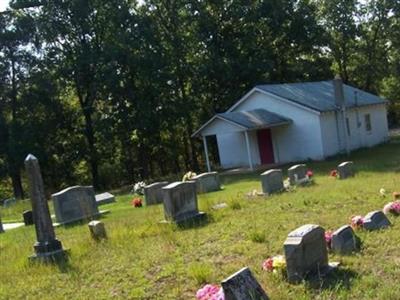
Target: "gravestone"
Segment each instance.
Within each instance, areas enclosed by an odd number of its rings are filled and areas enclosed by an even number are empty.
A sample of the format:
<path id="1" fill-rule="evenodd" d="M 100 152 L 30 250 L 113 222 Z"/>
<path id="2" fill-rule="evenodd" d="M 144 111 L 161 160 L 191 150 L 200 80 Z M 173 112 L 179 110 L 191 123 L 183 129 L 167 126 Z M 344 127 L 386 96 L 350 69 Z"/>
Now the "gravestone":
<path id="1" fill-rule="evenodd" d="M 171 220 L 177 223 L 185 222 L 185 221 L 193 219 L 199 219 L 205 216 L 204 212 L 198 212 L 198 206 L 196 188 L 196 183 L 193 181 L 187 181 L 185 182 L 175 182 L 168 185 L 162 188 L 164 201 L 163 200 L 164 208 L 164 214 L 167 221 Z"/>
<path id="2" fill-rule="evenodd" d="M 96 217 L 100 215 L 96 201 L 93 187 L 89 186 L 73 186 L 75 187 L 70 187 L 52 195 L 56 220 L 60 224 L 65 224 L 81 220 L 88 219 Z"/>
<path id="3" fill-rule="evenodd" d="M 304 164 L 300 164 L 290 167 L 288 170 L 289 181 L 291 185 L 296 185 L 296 184 L 305 182 L 307 179 L 307 166 Z"/>
<path id="4" fill-rule="evenodd" d="M 107 239 L 107 236 L 104 223 L 100 221 L 92 221 L 88 223 L 88 225 L 91 235 L 93 239 L 98 240 Z"/>
<path id="5" fill-rule="evenodd" d="M 249 300 L 253 299 L 260 300 L 267 300 L 269 299 L 267 295 L 252 273 L 248 267 L 246 267 L 222 281 L 221 285 L 223 289 L 224 293 L 225 300 Z"/>
<path id="6" fill-rule="evenodd" d="M 261 174 L 261 180 L 263 193 L 268 194 L 270 194 L 282 191 L 284 188 L 283 181 L 283 177 L 282 170 L 278 169 L 271 169 Z"/>
<path id="7" fill-rule="evenodd" d="M 353 230 L 351 226 L 347 225 L 344 225 L 334 232 L 332 236 L 332 251 L 342 254 L 348 254 L 358 249 L 358 244 L 357 239 Z"/>
<path id="8" fill-rule="evenodd" d="M 23 212 L 23 218 L 25 226 L 33 225 L 34 223 L 33 216 L 33 212 L 30 210 L 28 210 Z"/>
<path id="9" fill-rule="evenodd" d="M 369 213 L 365 216 L 363 220 L 364 220 L 363 227 L 367 230 L 374 230 L 383 229 L 389 227 L 391 224 L 387 217 L 386 216 L 382 211 L 374 211 Z"/>
<path id="10" fill-rule="evenodd" d="M 168 182 L 164 181 L 165 182 L 156 182 L 152 184 L 144 186 L 144 195 L 145 201 L 147 206 L 152 205 L 159 204 L 163 202 L 163 193 L 162 188 L 168 185 Z"/>
<path id="11" fill-rule="evenodd" d="M 219 176 L 217 172 L 206 172 L 208 173 L 203 173 L 193 177 L 191 180 L 196 182 L 197 193 L 206 193 L 214 191 L 217 191 L 221 189 L 220 184 L 220 180 Z"/>
<path id="12" fill-rule="evenodd" d="M 115 196 L 110 193 L 106 192 L 104 193 L 102 193 L 95 196 L 96 202 L 98 206 L 105 204 L 107 204 L 115 202 Z"/>
<path id="13" fill-rule="evenodd" d="M 4 232 L 3 223 L 2 225 L 1 215 L 0 218 L 0 233 L 3 233 Z"/>
<path id="14" fill-rule="evenodd" d="M 6 208 L 10 207 L 16 204 L 16 199 L 14 198 L 11 198 L 4 200 L 3 206 Z"/>
<path id="15" fill-rule="evenodd" d="M 344 179 L 355 176 L 354 175 L 354 166 L 353 162 L 349 161 L 345 162 L 342 162 L 342 163 L 338 165 L 337 170 L 339 175 L 339 179 Z"/>
<path id="16" fill-rule="evenodd" d="M 325 231 L 321 226 L 308 224 L 300 227 L 289 234 L 284 244 L 284 249 L 287 267 L 287 274 L 289 282 L 297 283 L 302 280 L 308 275 L 323 272 L 328 266 L 328 256 L 325 238 Z"/>
<path id="17" fill-rule="evenodd" d="M 63 250 L 61 242 L 56 238 L 50 215 L 47 201 L 45 197 L 42 177 L 38 160 L 33 155 L 29 154 L 25 160 L 25 166 L 29 184 L 30 197 L 32 205 L 33 217 L 35 221 L 35 226 L 37 241 L 34 245 L 35 254 L 30 258 L 32 259 L 47 262 L 51 262 L 60 259 L 66 258 L 66 252 Z"/>

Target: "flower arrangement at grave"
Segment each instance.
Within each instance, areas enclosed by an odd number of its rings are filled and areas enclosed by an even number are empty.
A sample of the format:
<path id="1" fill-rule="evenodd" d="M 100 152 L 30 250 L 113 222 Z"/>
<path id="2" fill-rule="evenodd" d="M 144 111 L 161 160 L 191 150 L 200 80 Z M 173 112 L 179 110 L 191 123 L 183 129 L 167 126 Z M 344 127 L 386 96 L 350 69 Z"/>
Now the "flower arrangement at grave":
<path id="1" fill-rule="evenodd" d="M 142 207 L 142 199 L 140 198 L 135 198 L 131 201 L 131 205 L 135 207 Z"/>
<path id="2" fill-rule="evenodd" d="M 307 169 L 306 176 L 309 178 L 307 179 L 312 179 L 314 175 L 312 170 L 310 168 L 308 171 Z"/>
<path id="3" fill-rule="evenodd" d="M 206 284 L 206 285 L 198 290 L 196 294 L 196 299 L 201 300 L 225 300 L 224 292 L 223 291 L 222 287 L 217 286 L 219 285 Z"/>
<path id="4" fill-rule="evenodd" d="M 198 174 L 194 173 L 196 172 L 188 171 L 190 172 L 185 173 L 182 179 L 183 182 L 188 181 L 189 181 Z"/>
<path id="5" fill-rule="evenodd" d="M 352 216 L 350 222 L 351 227 L 354 229 L 359 229 L 363 228 L 364 224 L 364 218 L 362 216 L 358 215 L 356 216 Z"/>
<path id="6" fill-rule="evenodd" d="M 262 265 L 262 269 L 266 271 L 276 273 L 280 272 L 284 272 L 286 269 L 286 261 L 283 255 L 275 255 L 277 256 L 270 257 L 263 262 Z"/>
<path id="7" fill-rule="evenodd" d="M 330 177 L 338 178 L 339 176 L 338 171 L 335 169 L 334 169 L 330 171 Z"/>
<path id="8" fill-rule="evenodd" d="M 142 195 L 144 194 L 144 188 L 146 185 L 147 184 L 143 181 L 141 181 L 136 183 L 135 182 L 133 189 L 133 191 L 135 194 Z"/>
<path id="9" fill-rule="evenodd" d="M 400 202 L 398 199 L 397 201 L 391 202 L 390 202 L 384 206 L 383 211 L 385 215 L 389 214 L 390 213 L 397 216 L 400 215 Z"/>
<path id="10" fill-rule="evenodd" d="M 332 249 L 332 242 L 333 232 L 329 230 L 325 232 L 325 239 L 327 247 L 329 250 Z"/>

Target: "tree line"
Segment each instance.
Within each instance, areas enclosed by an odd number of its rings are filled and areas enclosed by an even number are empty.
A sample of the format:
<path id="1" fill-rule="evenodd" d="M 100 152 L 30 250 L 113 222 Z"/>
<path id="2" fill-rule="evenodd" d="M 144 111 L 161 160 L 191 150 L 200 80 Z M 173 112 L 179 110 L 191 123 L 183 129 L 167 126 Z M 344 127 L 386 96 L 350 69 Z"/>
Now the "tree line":
<path id="1" fill-rule="evenodd" d="M 70 184 L 93 184 L 96 189 L 110 188 L 149 178 L 158 178 L 187 171 L 204 169 L 201 142 L 190 137 L 194 130 L 216 113 L 224 111 L 255 84 L 327 80 L 339 73 L 346 83 L 385 97 L 389 100 L 389 116 L 392 126 L 398 120 L 400 96 L 400 3 L 396 0 L 207 0 L 42 0 L 12 0 L 9 9 L 0 15 L 0 199 L 13 194 L 18 198 L 24 198 L 23 160 L 28 153 L 33 153 L 40 159 L 45 183 L 52 191 Z"/>

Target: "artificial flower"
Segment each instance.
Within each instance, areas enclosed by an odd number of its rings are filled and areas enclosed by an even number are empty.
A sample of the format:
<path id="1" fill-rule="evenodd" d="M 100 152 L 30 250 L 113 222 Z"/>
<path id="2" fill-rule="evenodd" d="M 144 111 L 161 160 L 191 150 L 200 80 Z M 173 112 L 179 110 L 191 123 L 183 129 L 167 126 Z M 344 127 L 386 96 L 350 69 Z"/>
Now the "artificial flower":
<path id="1" fill-rule="evenodd" d="M 272 272 L 276 272 L 279 270 L 284 270 L 286 267 L 286 261 L 283 255 L 277 255 L 277 256 L 271 257 L 265 260 L 262 265 L 262 268 L 267 271 Z"/>
<path id="2" fill-rule="evenodd" d="M 380 195 L 383 197 L 387 196 L 386 195 L 386 190 L 383 188 L 382 187 L 379 191 Z"/>
<path id="3" fill-rule="evenodd" d="M 338 172 L 335 168 L 334 170 L 331 170 L 330 175 L 332 177 L 338 177 Z"/>
<path id="4" fill-rule="evenodd" d="M 225 297 L 224 296 L 223 289 L 216 285 L 208 284 L 206 284 L 203 288 L 199 289 L 196 294 L 196 298 L 199 300 L 224 300 Z"/>
<path id="5" fill-rule="evenodd" d="M 312 170 L 308 170 L 306 174 L 308 178 L 312 178 L 313 176 L 313 171 Z"/>
<path id="6" fill-rule="evenodd" d="M 352 216 L 351 219 L 351 226 L 355 229 L 363 227 L 364 222 L 363 217 L 358 215 L 359 216 Z"/>
<path id="7" fill-rule="evenodd" d="M 331 231 L 326 231 L 325 234 L 325 239 L 328 249 L 331 249 L 332 245 L 332 240 L 333 232 Z"/>
<path id="8" fill-rule="evenodd" d="M 397 201 L 391 202 L 390 202 L 384 206 L 383 211 L 386 215 L 387 214 L 391 213 L 395 215 L 400 215 L 400 202 L 398 199 Z"/>
<path id="9" fill-rule="evenodd" d="M 131 205 L 135 207 L 142 207 L 142 202 L 141 198 L 135 198 L 131 201 Z"/>

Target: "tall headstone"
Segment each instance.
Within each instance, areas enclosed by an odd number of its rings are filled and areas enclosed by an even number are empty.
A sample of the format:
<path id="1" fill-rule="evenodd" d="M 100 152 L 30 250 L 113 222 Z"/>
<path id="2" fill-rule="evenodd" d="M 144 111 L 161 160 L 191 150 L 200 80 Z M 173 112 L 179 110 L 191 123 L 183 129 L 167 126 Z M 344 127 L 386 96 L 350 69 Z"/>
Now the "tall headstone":
<path id="1" fill-rule="evenodd" d="M 268 194 L 270 194 L 282 191 L 284 189 L 283 178 L 282 170 L 278 169 L 271 169 L 261 174 L 261 180 L 263 193 Z"/>
<path id="2" fill-rule="evenodd" d="M 338 165 L 337 170 L 339 175 L 339 179 L 344 179 L 355 176 L 354 175 L 354 163 L 351 161 L 345 161 L 347 162 L 342 162 L 342 163 Z"/>
<path id="3" fill-rule="evenodd" d="M 325 231 L 321 226 L 308 224 L 300 227 L 289 234 L 284 244 L 284 249 L 287 267 L 287 274 L 289 282 L 295 283 L 304 279 L 307 275 L 321 272 L 328 267 L 328 256 L 325 238 Z"/>
<path id="4" fill-rule="evenodd" d="M 34 245 L 35 254 L 30 258 L 44 261 L 53 261 L 61 258 L 65 258 L 65 252 L 60 241 L 56 238 L 50 215 L 47 201 L 45 197 L 43 182 L 38 159 L 29 153 L 25 160 L 25 166 L 29 184 L 29 189 L 32 206 L 33 215 L 34 217 L 37 241 Z"/>
<path id="5" fill-rule="evenodd" d="M 217 172 L 206 172 L 208 173 L 204 173 L 194 176 L 191 180 L 196 182 L 197 193 L 206 193 L 220 190 L 221 189 L 219 176 Z"/>
<path id="6" fill-rule="evenodd" d="M 198 211 L 198 206 L 196 188 L 196 183 L 193 181 L 188 181 L 184 182 L 175 182 L 168 185 L 162 188 L 164 201 L 163 200 L 164 208 L 164 214 L 167 221 L 170 220 L 179 223 L 194 219 L 198 219 L 204 217 L 206 213 Z"/>
<path id="7" fill-rule="evenodd" d="M 152 205 L 163 203 L 163 193 L 162 188 L 168 185 L 168 184 L 167 180 L 163 182 L 156 182 L 151 184 L 144 187 L 144 195 L 145 201 L 147 206 Z"/>
<path id="8" fill-rule="evenodd" d="M 248 267 L 247 267 L 240 270 L 226 279 L 222 281 L 221 285 L 223 289 L 224 293 L 225 300 L 249 300 L 253 299 L 260 300 L 267 300 L 269 299 L 267 295 L 252 273 Z"/>
<path id="9" fill-rule="evenodd" d="M 383 229 L 389 227 L 391 224 L 389 220 L 386 216 L 382 211 L 372 211 L 365 216 L 363 220 L 363 227 L 367 230 L 374 230 Z"/>
<path id="10" fill-rule="evenodd" d="M 305 181 L 307 177 L 307 166 L 304 164 L 299 164 L 293 166 L 288 169 L 288 173 L 290 184 L 295 185 L 299 183 L 301 183 Z"/>
<path id="11" fill-rule="evenodd" d="M 336 230 L 332 235 L 332 251 L 335 252 L 342 254 L 349 254 L 354 251 L 358 250 L 358 243 L 357 238 L 351 226 L 347 225 L 345 225 Z"/>
<path id="12" fill-rule="evenodd" d="M 75 187 L 70 187 L 52 195 L 56 220 L 60 224 L 66 224 L 82 220 L 94 218 L 100 215 L 95 197 L 94 190 L 92 186 L 73 186 Z"/>
<path id="13" fill-rule="evenodd" d="M 3 233 L 4 232 L 3 223 L 2 225 L 1 215 L 0 218 L 0 233 Z"/>

